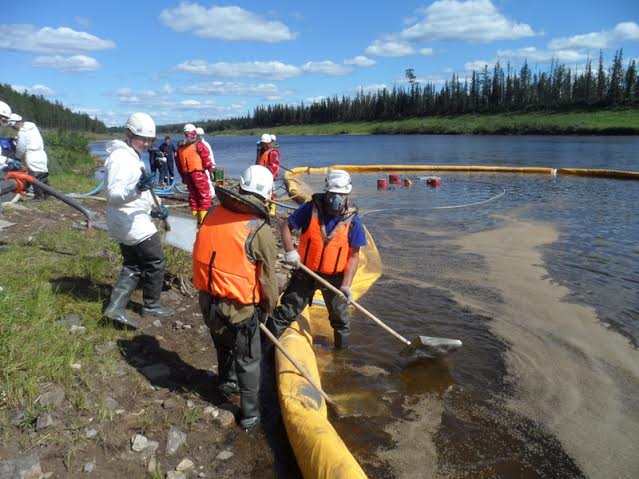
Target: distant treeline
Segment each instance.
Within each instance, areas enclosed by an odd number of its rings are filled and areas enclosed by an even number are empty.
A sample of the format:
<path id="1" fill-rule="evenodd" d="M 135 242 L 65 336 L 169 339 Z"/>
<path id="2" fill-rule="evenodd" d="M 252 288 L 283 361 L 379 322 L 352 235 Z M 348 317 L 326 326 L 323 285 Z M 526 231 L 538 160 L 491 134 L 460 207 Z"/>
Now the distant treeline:
<path id="1" fill-rule="evenodd" d="M 0 84 L 0 99 L 10 105 L 12 111 L 22 116 L 25 120 L 34 122 L 39 128 L 50 129 L 73 130 L 86 131 L 99 133 L 103 133 L 107 131 L 106 125 L 101 121 L 91 117 L 85 113 L 79 113 L 73 112 L 62 104 L 58 102 L 53 103 L 47 100 L 41 95 L 38 96 L 26 93 L 21 93 L 14 90 L 9 84 Z"/>
<path id="2" fill-rule="evenodd" d="M 481 113 L 588 110 L 639 105 L 639 79 L 635 60 L 630 61 L 626 69 L 623 65 L 623 50 L 618 50 L 610 67 L 605 70 L 603 56 L 601 52 L 595 69 L 589 60 L 582 71 L 574 72 L 564 64 L 552 62 L 547 72 L 533 72 L 526 61 L 518 72 L 508 63 L 505 68 L 498 62 L 490 70 L 487 65 L 480 72 L 474 71 L 469 77 L 462 80 L 455 74 L 441 86 L 431 83 L 420 84 L 414 80 L 414 74 L 407 74 L 409 85 L 367 93 L 360 91 L 353 97 L 346 96 L 327 98 L 310 104 L 290 105 L 280 104 L 257 107 L 252 115 L 219 120 L 202 121 L 197 124 L 209 132 L 231 129 L 246 129 L 287 125 L 321 124 L 335 122 L 400 120 L 413 118 Z M 165 132 L 180 130 L 182 125 L 165 125 L 159 129 Z"/>

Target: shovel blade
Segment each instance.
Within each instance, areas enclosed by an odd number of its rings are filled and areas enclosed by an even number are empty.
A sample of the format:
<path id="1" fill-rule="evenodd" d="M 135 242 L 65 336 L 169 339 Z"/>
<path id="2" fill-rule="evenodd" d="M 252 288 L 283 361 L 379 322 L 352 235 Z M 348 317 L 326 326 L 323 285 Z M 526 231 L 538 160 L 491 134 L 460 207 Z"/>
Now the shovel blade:
<path id="1" fill-rule="evenodd" d="M 459 349 L 462 345 L 462 341 L 457 339 L 443 338 L 424 336 L 417 336 L 400 353 L 401 356 L 417 355 L 422 357 L 435 358 L 442 357 Z"/>

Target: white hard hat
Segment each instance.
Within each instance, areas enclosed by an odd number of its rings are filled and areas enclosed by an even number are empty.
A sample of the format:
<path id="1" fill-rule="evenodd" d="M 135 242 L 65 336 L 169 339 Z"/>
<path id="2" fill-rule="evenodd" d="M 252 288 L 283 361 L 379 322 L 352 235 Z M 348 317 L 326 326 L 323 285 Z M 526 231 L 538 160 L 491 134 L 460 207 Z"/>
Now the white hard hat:
<path id="1" fill-rule="evenodd" d="M 17 122 L 22 121 L 23 118 L 19 115 L 15 113 L 11 113 L 10 118 L 9 116 L 9 121 L 13 122 Z"/>
<path id="2" fill-rule="evenodd" d="M 0 116 L 7 118 L 9 118 L 12 113 L 12 111 L 10 107 L 6 102 L 0 101 Z"/>
<path id="3" fill-rule="evenodd" d="M 277 138 L 275 134 L 271 134 L 270 136 L 272 141 L 274 142 L 278 139 Z"/>
<path id="4" fill-rule="evenodd" d="M 183 129 L 184 133 L 189 133 L 195 131 L 196 129 L 195 125 L 191 124 L 186 124 Z"/>
<path id="5" fill-rule="evenodd" d="M 156 127 L 152 118 L 147 114 L 143 112 L 135 112 L 129 116 L 125 127 L 132 133 L 137 136 L 148 138 L 155 138 L 156 132 Z"/>
<path id="6" fill-rule="evenodd" d="M 243 191 L 255 193 L 264 199 L 271 199 L 273 184 L 273 175 L 266 167 L 259 165 L 252 165 L 243 171 L 240 176 L 240 186 Z"/>
<path id="7" fill-rule="evenodd" d="M 196 130 L 197 135 L 203 135 L 205 134 L 203 128 L 199 127 L 197 127 Z"/>
<path id="8" fill-rule="evenodd" d="M 351 178 L 348 172 L 341 170 L 338 169 L 334 170 L 330 170 L 327 175 L 325 182 L 325 191 L 330 192 L 346 194 L 350 193 L 352 189 Z"/>
<path id="9" fill-rule="evenodd" d="M 260 141 L 264 143 L 270 143 L 271 141 L 271 135 L 267 133 L 265 133 L 261 135 L 261 139 Z"/>

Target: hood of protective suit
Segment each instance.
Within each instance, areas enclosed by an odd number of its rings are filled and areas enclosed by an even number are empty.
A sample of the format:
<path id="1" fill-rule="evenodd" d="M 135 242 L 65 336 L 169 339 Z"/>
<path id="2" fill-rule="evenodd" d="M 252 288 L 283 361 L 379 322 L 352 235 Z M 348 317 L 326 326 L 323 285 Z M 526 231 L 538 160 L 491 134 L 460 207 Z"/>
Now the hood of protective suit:
<path id="1" fill-rule="evenodd" d="M 16 146 L 16 158 L 23 161 L 27 165 L 28 169 L 34 172 L 48 172 L 48 158 L 44 148 L 42 137 L 36 125 L 31 122 L 25 122 L 18 131 Z"/>
<path id="2" fill-rule="evenodd" d="M 125 142 L 120 140 L 114 140 L 107 146 L 108 157 L 105 163 L 106 183 L 105 191 L 108 199 L 107 214 L 107 224 L 112 237 L 119 242 L 128 245 L 135 245 L 153 235 L 157 230 L 149 214 L 154 204 L 150 191 L 138 192 L 137 187 L 141 174 L 141 169 L 144 165 L 137 152 Z"/>

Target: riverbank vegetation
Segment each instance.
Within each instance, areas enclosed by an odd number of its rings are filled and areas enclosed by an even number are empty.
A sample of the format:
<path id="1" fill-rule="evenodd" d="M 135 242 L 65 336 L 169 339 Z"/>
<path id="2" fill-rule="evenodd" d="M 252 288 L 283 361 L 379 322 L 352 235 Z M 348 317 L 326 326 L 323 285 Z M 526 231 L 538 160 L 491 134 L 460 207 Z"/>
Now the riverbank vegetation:
<path id="1" fill-rule="evenodd" d="M 106 125 L 101 121 L 96 118 L 91 117 L 85 113 L 74 112 L 57 101 L 54 103 L 47 100 L 41 95 L 35 95 L 24 92 L 22 93 L 15 90 L 9 85 L 0 83 L 0 98 L 11 106 L 13 112 L 19 114 L 27 121 L 32 121 L 41 129 L 56 128 L 54 129 L 74 130 L 103 133 L 107 131 Z"/>
<path id="2" fill-rule="evenodd" d="M 279 104 L 257 107 L 251 116 L 197 122 L 209 133 L 247 132 L 257 129 L 285 127 L 282 131 L 294 133 L 443 133 L 590 134 L 636 134 L 639 128 L 635 112 L 639 105 L 639 76 L 634 58 L 624 66 L 623 51 L 618 50 L 609 68 L 605 68 L 602 54 L 595 66 L 590 60 L 578 71 L 554 61 L 547 71 L 532 70 L 526 61 L 518 71 L 509 64 L 503 65 L 498 62 L 491 68 L 487 65 L 463 78 L 456 74 L 442 84 L 417 82 L 414 70 L 406 69 L 407 85 L 369 92 L 361 90 L 353 97 L 346 96 L 325 98 L 309 104 Z M 159 130 L 170 132 L 181 131 L 181 125 L 165 125 Z M 615 113 L 616 109 L 631 109 L 627 112 Z"/>
<path id="3" fill-rule="evenodd" d="M 269 132 L 277 134 L 306 135 L 314 134 L 325 135 L 356 134 L 534 134 L 560 135 L 569 134 L 582 135 L 639 134 L 639 107 L 621 110 L 606 110 L 594 112 L 576 112 L 554 113 L 537 112 L 531 113 L 473 114 L 450 117 L 440 117 L 420 118 L 392 121 L 360 122 L 338 122 L 322 124 L 269 127 Z M 255 128 L 240 130 L 227 130 L 215 133 L 223 135 L 245 135 L 258 136 L 263 130 Z"/>

